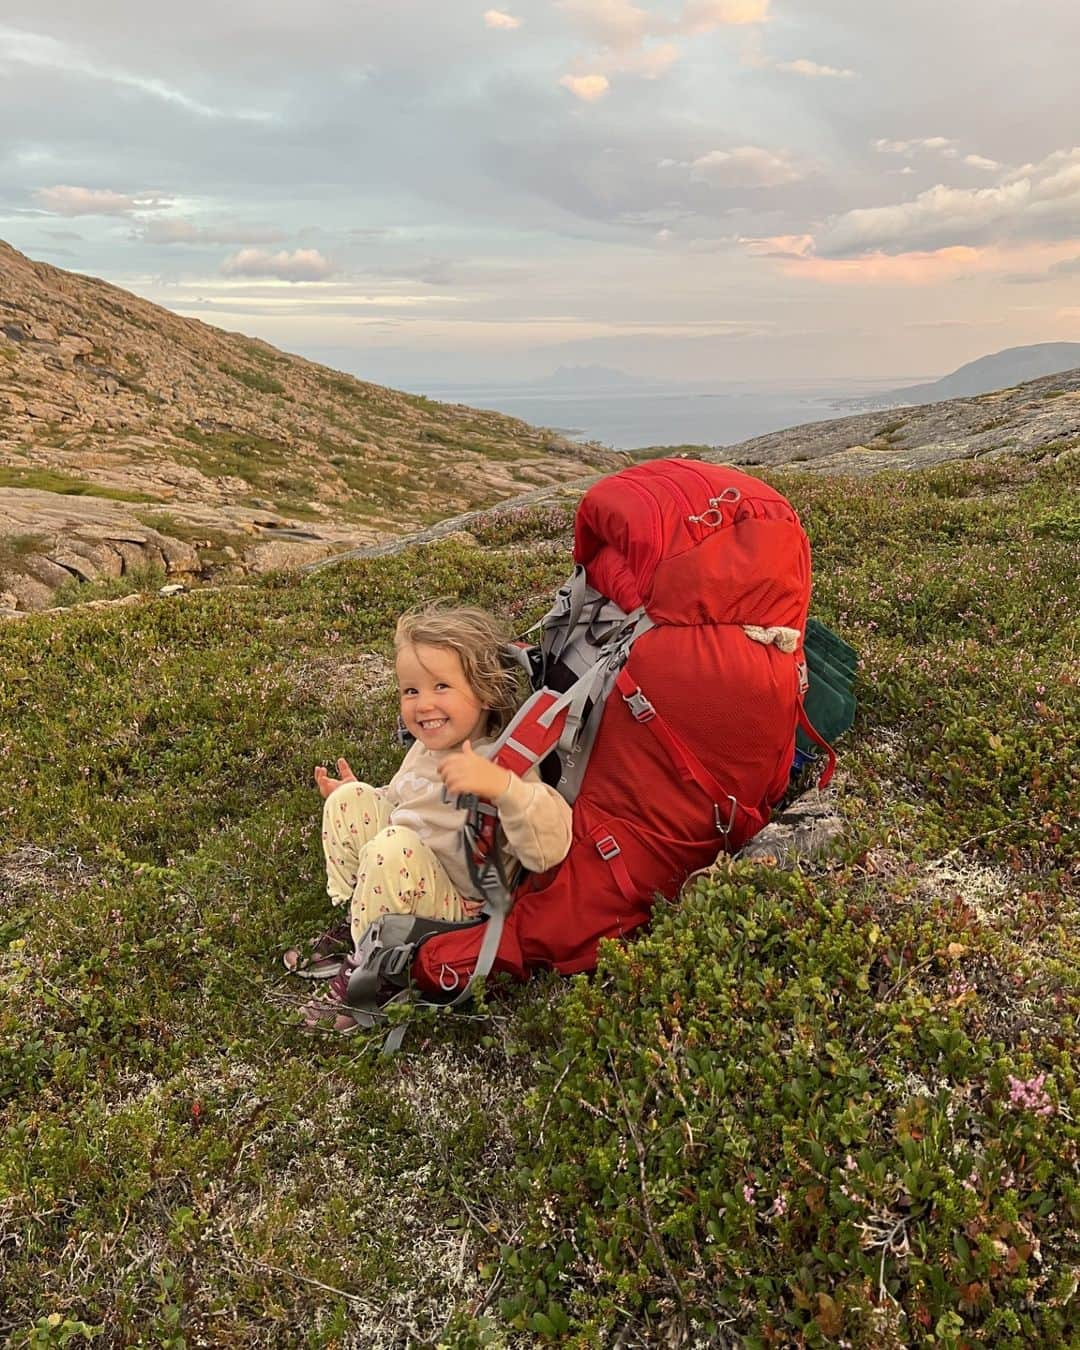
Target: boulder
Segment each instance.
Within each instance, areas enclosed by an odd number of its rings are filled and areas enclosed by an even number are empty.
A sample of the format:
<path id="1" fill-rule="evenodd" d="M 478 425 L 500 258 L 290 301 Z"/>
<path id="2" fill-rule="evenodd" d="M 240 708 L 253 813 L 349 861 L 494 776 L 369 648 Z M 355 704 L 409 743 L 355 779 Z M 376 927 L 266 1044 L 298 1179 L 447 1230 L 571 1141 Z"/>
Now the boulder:
<path id="1" fill-rule="evenodd" d="M 97 580 L 99 576 L 99 570 L 92 561 L 82 556 L 67 545 L 63 545 L 48 555 L 48 560 L 70 573 L 80 580 L 88 582 Z"/>
<path id="2" fill-rule="evenodd" d="M 53 590 L 71 579 L 71 573 L 62 566 L 42 555 L 30 553 L 20 559 L 20 566 L 22 571 Z"/>
<path id="3" fill-rule="evenodd" d="M 122 557 L 117 550 L 102 542 L 90 541 L 77 537 L 71 537 L 66 542 L 67 549 L 93 565 L 101 576 L 114 578 L 122 575 L 123 567 Z"/>
<path id="4" fill-rule="evenodd" d="M 147 567 L 148 563 L 145 543 L 137 543 L 127 539 L 114 539 L 109 542 L 120 556 L 122 563 L 122 574 L 139 571 Z"/>
<path id="5" fill-rule="evenodd" d="M 190 543 L 153 531 L 148 531 L 148 543 L 160 551 L 167 573 L 180 575 L 196 574 L 201 570 L 197 551 Z"/>
<path id="6" fill-rule="evenodd" d="M 13 574 L 6 577 L 6 591 L 15 597 L 15 609 L 29 611 L 49 608 L 53 604 L 54 588 L 45 584 L 32 576 L 24 574 Z M 70 581 L 70 575 L 65 574 L 65 579 Z"/>
<path id="7" fill-rule="evenodd" d="M 244 556 L 249 571 L 259 575 L 276 570 L 297 567 L 331 555 L 334 551 L 333 545 L 325 541 L 302 541 L 268 540 L 257 545 Z"/>
<path id="8" fill-rule="evenodd" d="M 87 338 L 73 334 L 64 334 L 58 340 L 58 345 L 62 351 L 68 353 L 74 357 L 90 355 L 94 349 L 94 344 Z"/>
<path id="9" fill-rule="evenodd" d="M 62 421 L 67 419 L 68 412 L 54 404 L 38 400 L 24 403 L 24 412 L 32 419 L 44 421 Z"/>

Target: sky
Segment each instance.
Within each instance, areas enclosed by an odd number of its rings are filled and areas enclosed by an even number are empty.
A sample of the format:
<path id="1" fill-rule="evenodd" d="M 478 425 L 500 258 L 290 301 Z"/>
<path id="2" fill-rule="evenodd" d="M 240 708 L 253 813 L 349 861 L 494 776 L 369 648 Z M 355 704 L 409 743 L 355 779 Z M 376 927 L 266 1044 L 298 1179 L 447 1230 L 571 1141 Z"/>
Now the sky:
<path id="1" fill-rule="evenodd" d="M 648 380 L 795 383 L 932 377 L 1008 345 L 1080 339 L 1080 9 L 1074 0 L 908 0 L 902 7 L 851 0 L 504 0 L 497 9 L 455 0 L 190 0 L 178 7 L 133 0 L 3 0 L 0 4 L 0 236 L 35 259 L 103 278 L 176 311 L 400 388 L 525 381 L 567 365 L 608 365 Z"/>

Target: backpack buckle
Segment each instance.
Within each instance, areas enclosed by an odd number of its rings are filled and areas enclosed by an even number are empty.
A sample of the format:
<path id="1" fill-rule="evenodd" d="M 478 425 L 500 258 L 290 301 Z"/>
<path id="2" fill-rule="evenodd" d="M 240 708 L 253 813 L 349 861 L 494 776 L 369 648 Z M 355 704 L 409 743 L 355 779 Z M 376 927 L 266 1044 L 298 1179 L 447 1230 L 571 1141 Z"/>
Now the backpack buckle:
<path id="1" fill-rule="evenodd" d="M 721 822 L 721 809 L 719 804 L 714 803 L 714 818 L 716 830 L 727 838 L 733 828 L 738 808 L 738 802 L 734 795 L 728 793 L 728 800 L 731 804 L 729 817 L 726 826 Z"/>
<path id="2" fill-rule="evenodd" d="M 632 694 L 624 694 L 623 697 L 630 710 L 633 717 L 639 723 L 646 723 L 654 718 L 656 714 L 654 707 L 638 686 Z"/>
<path id="3" fill-rule="evenodd" d="M 618 856 L 621 852 L 620 847 L 612 835 L 606 835 L 596 841 L 596 847 L 602 859 L 607 862 Z"/>

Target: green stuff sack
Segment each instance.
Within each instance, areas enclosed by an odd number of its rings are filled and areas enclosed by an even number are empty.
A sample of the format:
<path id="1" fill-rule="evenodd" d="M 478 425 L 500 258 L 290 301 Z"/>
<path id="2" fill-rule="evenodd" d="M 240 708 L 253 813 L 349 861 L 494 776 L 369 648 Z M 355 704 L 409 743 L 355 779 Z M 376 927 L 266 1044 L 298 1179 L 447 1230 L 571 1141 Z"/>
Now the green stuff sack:
<path id="1" fill-rule="evenodd" d="M 831 744 L 853 725 L 856 708 L 853 687 L 858 660 L 856 650 L 816 619 L 808 618 L 806 627 L 804 646 L 809 685 L 804 701 L 807 718 L 823 739 Z M 797 734 L 797 748 L 803 756 L 811 756 L 815 750 L 812 741 L 800 730 Z"/>

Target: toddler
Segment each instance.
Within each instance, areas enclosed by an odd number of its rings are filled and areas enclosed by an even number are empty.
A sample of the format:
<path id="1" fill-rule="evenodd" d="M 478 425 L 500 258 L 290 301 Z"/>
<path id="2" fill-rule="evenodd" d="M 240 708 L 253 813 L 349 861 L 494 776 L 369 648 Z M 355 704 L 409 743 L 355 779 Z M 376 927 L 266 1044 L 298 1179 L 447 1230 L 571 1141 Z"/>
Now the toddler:
<path id="1" fill-rule="evenodd" d="M 479 609 L 432 604 L 401 616 L 394 635 L 401 722 L 415 740 L 389 785 L 375 788 L 357 780 L 345 759 L 338 759 L 336 779 L 319 765 L 314 778 L 324 799 L 322 835 L 329 897 L 348 909 L 349 923 L 318 939 L 306 964 L 296 950 L 285 954 L 287 968 L 314 977 L 332 975 L 372 921 L 387 913 L 459 921 L 479 915 L 483 897 L 470 878 L 462 835 L 466 812 L 455 804 L 459 795 L 474 794 L 498 806 L 500 858 L 509 874 L 517 863 L 530 872 L 543 872 L 564 860 L 571 843 L 571 808 L 556 791 L 542 782 L 535 767 L 524 778 L 491 762 L 485 753 L 517 709 L 517 671 L 504 655 L 506 637 L 493 617 Z"/>

